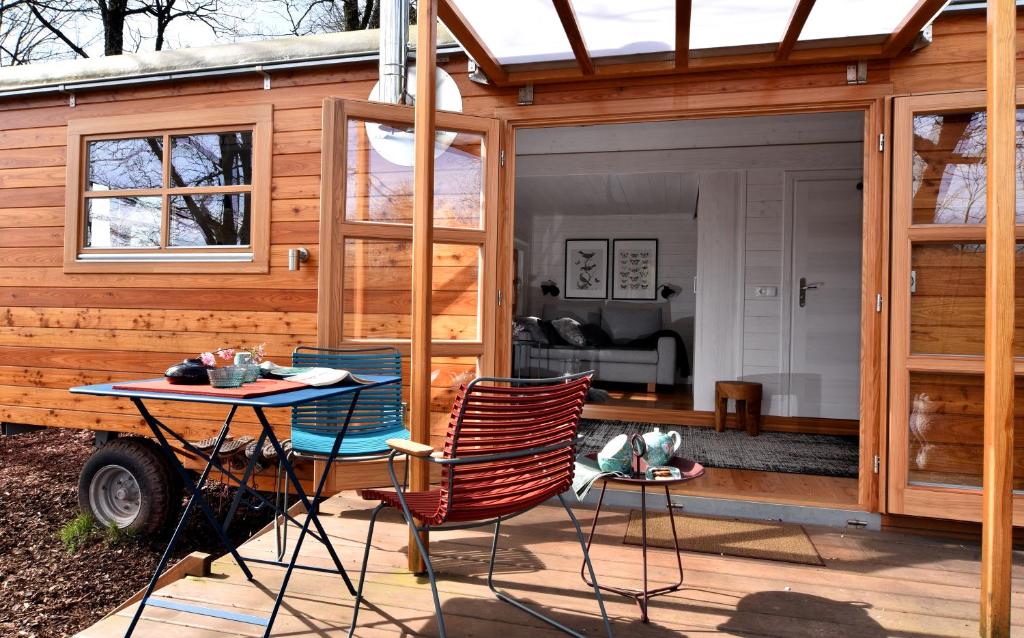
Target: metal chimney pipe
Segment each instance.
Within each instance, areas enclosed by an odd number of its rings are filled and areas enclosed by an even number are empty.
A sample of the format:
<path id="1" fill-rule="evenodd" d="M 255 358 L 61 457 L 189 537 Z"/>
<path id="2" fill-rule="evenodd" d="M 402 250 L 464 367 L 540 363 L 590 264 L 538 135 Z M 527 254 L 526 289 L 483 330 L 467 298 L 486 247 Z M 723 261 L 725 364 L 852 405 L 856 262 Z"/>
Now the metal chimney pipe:
<path id="1" fill-rule="evenodd" d="M 379 64 L 380 86 L 379 96 L 381 101 L 396 104 L 407 102 L 407 89 L 409 18 L 409 0 L 380 0 L 380 47 Z"/>

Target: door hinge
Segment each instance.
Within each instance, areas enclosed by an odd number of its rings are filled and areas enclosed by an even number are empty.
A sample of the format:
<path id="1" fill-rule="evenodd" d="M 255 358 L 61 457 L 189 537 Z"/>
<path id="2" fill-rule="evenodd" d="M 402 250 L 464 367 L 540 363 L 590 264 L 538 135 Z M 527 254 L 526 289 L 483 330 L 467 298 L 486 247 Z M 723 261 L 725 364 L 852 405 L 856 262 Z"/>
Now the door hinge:
<path id="1" fill-rule="evenodd" d="M 873 474 L 879 474 L 880 470 L 880 458 L 878 455 L 874 455 L 873 460 Z"/>
<path id="2" fill-rule="evenodd" d="M 916 293 L 917 277 L 916 270 L 912 270 L 910 274 L 910 293 L 912 294 Z"/>
<path id="3" fill-rule="evenodd" d="M 878 148 L 879 152 L 884 152 L 885 146 L 885 134 L 880 132 L 878 140 Z"/>
<path id="4" fill-rule="evenodd" d="M 880 293 L 876 295 L 875 311 L 879 313 L 882 311 L 883 298 Z"/>
<path id="5" fill-rule="evenodd" d="M 502 290 L 499 289 L 497 292 L 497 297 L 496 295 L 497 302 L 497 306 L 502 306 L 503 298 L 503 294 Z"/>
<path id="6" fill-rule="evenodd" d="M 503 149 L 499 150 L 499 162 L 500 166 L 504 167 L 505 165 L 505 151 L 506 150 Z"/>

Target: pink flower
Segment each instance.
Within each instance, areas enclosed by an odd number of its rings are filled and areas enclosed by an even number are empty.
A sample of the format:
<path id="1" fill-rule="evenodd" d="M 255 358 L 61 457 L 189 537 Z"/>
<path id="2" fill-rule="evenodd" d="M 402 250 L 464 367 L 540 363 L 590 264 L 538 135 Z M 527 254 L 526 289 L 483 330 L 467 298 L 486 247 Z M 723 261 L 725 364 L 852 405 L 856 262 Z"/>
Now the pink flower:
<path id="1" fill-rule="evenodd" d="M 260 363 L 265 356 L 265 343 L 261 343 L 254 349 L 253 356 L 255 362 Z"/>
<path id="2" fill-rule="evenodd" d="M 200 358 L 203 364 L 209 367 L 216 367 L 216 360 L 214 356 L 211 352 L 205 352 L 200 355 Z"/>
<path id="3" fill-rule="evenodd" d="M 235 353 L 234 349 L 221 349 L 218 353 L 221 358 L 226 361 L 234 359 Z"/>

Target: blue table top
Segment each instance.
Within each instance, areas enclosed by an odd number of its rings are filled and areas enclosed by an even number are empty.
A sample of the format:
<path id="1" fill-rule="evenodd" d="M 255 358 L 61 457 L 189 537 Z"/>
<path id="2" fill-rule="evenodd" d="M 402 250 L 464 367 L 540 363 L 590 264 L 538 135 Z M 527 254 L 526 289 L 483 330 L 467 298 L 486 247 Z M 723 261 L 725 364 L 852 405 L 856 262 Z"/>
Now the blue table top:
<path id="1" fill-rule="evenodd" d="M 114 389 L 113 385 L 122 385 L 129 382 L 123 382 L 82 386 L 71 388 L 71 393 L 116 397 L 203 403 L 268 408 L 291 407 L 317 400 L 335 397 L 374 387 L 400 382 L 401 376 L 385 376 L 361 375 L 361 378 L 372 382 L 364 385 L 355 385 L 320 387 L 310 387 L 258 397 L 248 398 L 221 397 L 204 395 L 152 392 Z"/>

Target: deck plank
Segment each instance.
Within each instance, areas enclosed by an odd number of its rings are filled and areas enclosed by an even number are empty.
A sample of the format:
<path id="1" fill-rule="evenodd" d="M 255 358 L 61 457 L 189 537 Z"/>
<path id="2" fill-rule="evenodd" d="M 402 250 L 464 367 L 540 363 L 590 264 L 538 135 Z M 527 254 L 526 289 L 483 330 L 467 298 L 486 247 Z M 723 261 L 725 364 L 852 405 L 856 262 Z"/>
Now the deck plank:
<path id="1" fill-rule="evenodd" d="M 807 531 L 827 564 L 820 567 L 685 552 L 686 589 L 651 602 L 651 624 L 640 624 L 633 602 L 611 594 L 605 599 L 618 635 L 643 638 L 673 635 L 692 637 L 720 635 L 756 638 L 868 637 L 964 637 L 976 635 L 978 612 L 978 546 L 888 532 L 845 531 L 807 527 Z M 503 525 L 495 582 L 589 635 L 602 635 L 595 600 L 579 579 L 580 551 L 570 524 L 559 507 L 542 507 Z M 485 583 L 490 534 L 486 529 L 434 534 L 432 545 L 449 635 L 545 638 L 563 635 L 492 597 Z M 407 530 L 394 512 L 380 518 L 374 540 L 366 593 L 371 604 L 362 611 L 357 636 L 380 637 L 437 634 L 428 584 L 404 570 Z M 338 577 L 314 572 L 295 572 L 273 634 L 281 636 L 345 636 L 353 603 Z M 214 560 L 210 577 L 187 577 L 160 589 L 160 596 L 255 615 L 267 615 L 273 603 L 273 590 L 284 574 L 280 568 L 254 565 L 255 583 L 247 582 L 229 556 Z M 147 608 L 135 636 L 198 638 L 259 636 L 261 627 L 165 609 Z M 639 572 L 639 548 L 621 543 L 628 513 L 609 509 L 596 536 L 593 557 L 603 583 L 634 586 Z M 347 568 L 356 571 L 370 511 L 367 504 L 346 493 L 325 502 L 321 517 Z M 79 634 L 79 638 L 121 637 L 135 607 L 131 605 Z M 666 583 L 675 574 L 671 551 L 651 550 L 651 583 Z M 264 532 L 245 543 L 242 555 L 270 558 L 274 551 L 274 534 Z M 1014 556 L 1014 607 L 1024 612 L 1024 554 Z M 308 564 L 329 565 L 327 553 L 318 542 L 306 542 L 301 557 Z M 592 513 L 581 506 L 579 513 L 582 525 L 589 525 Z M 1024 614 L 1014 621 L 1014 632 L 1024 636 Z"/>

